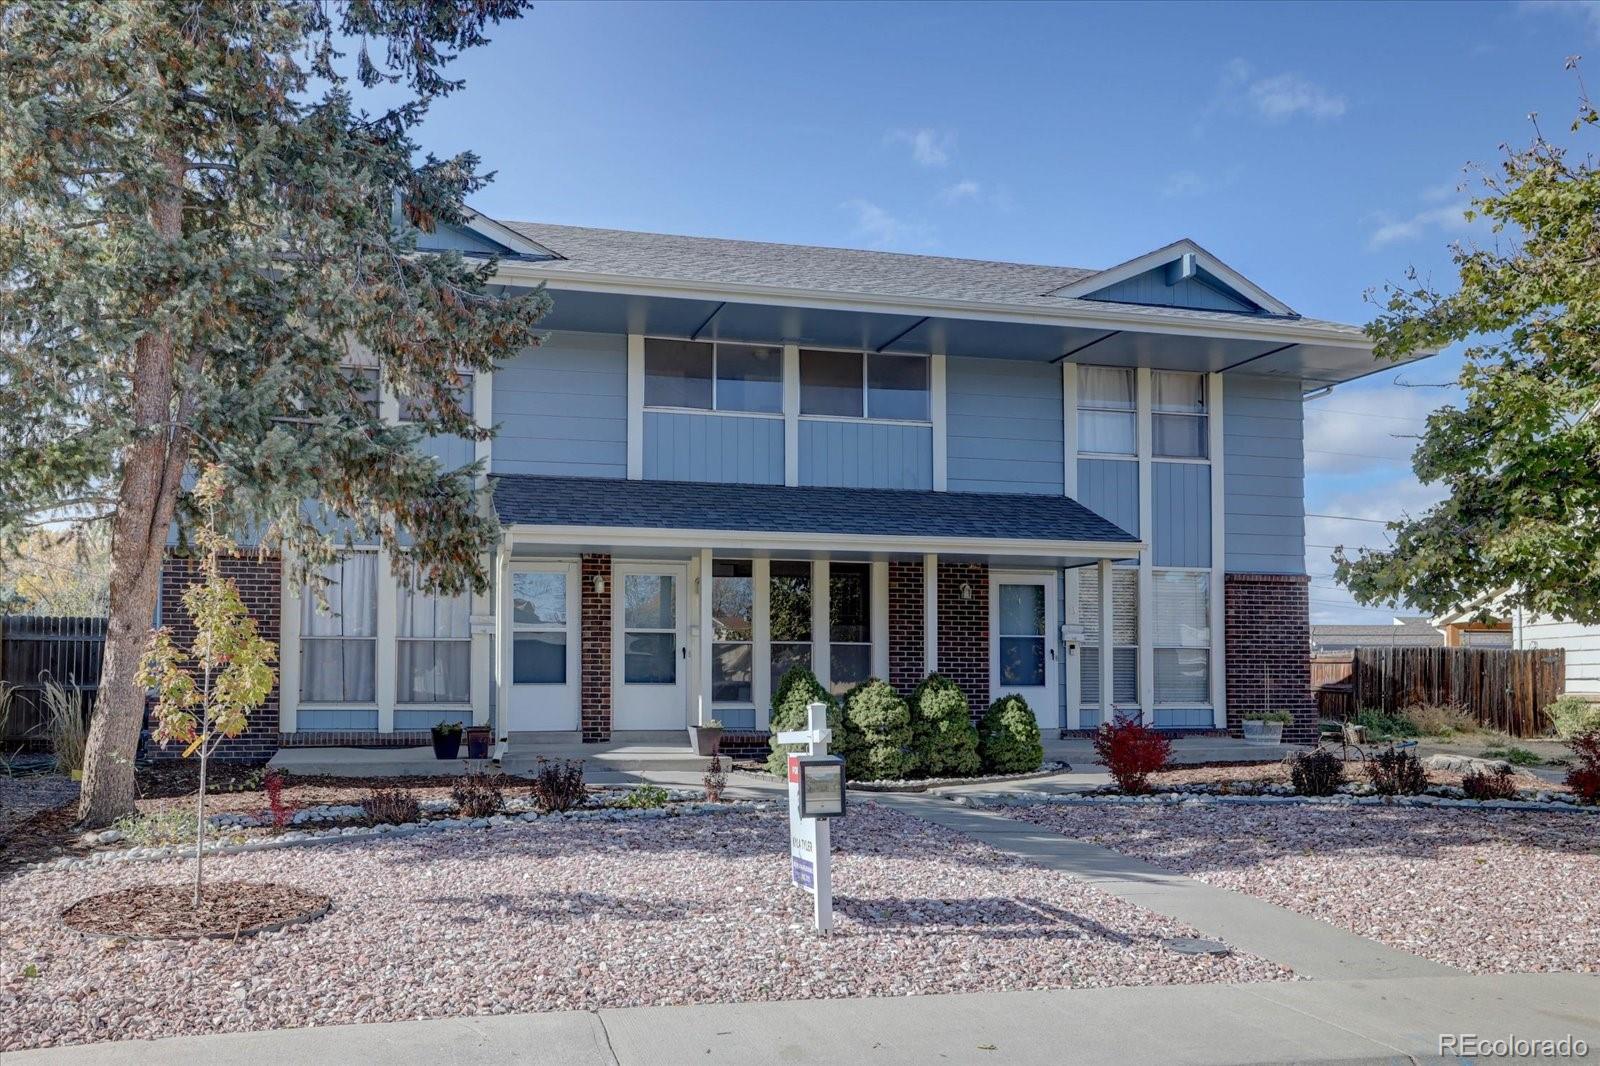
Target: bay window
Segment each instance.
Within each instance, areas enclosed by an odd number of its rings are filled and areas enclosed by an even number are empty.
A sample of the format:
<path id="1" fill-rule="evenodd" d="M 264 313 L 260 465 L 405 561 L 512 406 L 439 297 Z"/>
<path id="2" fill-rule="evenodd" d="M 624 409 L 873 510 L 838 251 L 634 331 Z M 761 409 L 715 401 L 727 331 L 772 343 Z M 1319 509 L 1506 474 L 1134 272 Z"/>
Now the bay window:
<path id="1" fill-rule="evenodd" d="M 328 610 L 319 610 L 313 590 L 308 586 L 301 594 L 300 686 L 299 699 L 305 703 L 373 703 L 376 699 L 377 592 L 376 586 L 378 556 L 375 551 L 356 551 L 321 568 L 320 577 L 326 581 L 323 592 Z"/>
<path id="2" fill-rule="evenodd" d="M 471 643 L 470 620 L 470 597 L 464 593 L 452 596 L 429 595 L 416 588 L 419 575 L 414 566 L 410 582 L 398 587 L 396 604 L 397 672 L 396 703 L 401 704 L 470 703 Z"/>
<path id="3" fill-rule="evenodd" d="M 831 689 L 834 695 L 841 696 L 870 677 L 872 665 L 871 596 L 871 566 L 863 563 L 834 563 L 829 567 L 828 604 L 830 626 L 829 639 L 829 654 Z"/>
<path id="4" fill-rule="evenodd" d="M 795 666 L 812 669 L 812 566 L 810 562 L 774 561 L 770 563 L 769 589 L 770 649 L 770 692 L 776 692 L 783 673 Z"/>
<path id="5" fill-rule="evenodd" d="M 1135 378 L 1133 369 L 1087 366 L 1077 368 L 1078 392 L 1078 451 L 1087 453 L 1133 456 L 1136 451 L 1136 435 Z"/>
<path id="6" fill-rule="evenodd" d="M 644 403 L 648 407 L 681 408 L 695 410 L 776 414 L 782 412 L 782 380 L 783 360 L 781 347 L 771 346 L 646 338 L 644 343 L 645 377 Z"/>
<path id="7" fill-rule="evenodd" d="M 849 352 L 815 349 L 800 350 L 800 414 L 902 421 L 927 421 L 930 416 L 929 358 L 919 355 Z"/>
<path id="8" fill-rule="evenodd" d="M 1210 684 L 1210 575 L 1206 571 L 1154 570 L 1152 595 L 1154 660 L 1154 699 L 1157 706 L 1207 706 L 1211 705 Z"/>
<path id="9" fill-rule="evenodd" d="M 1208 457 L 1208 436 L 1205 378 L 1202 374 L 1157 371 L 1152 373 L 1153 455 L 1162 458 L 1189 458 L 1204 459 Z"/>
<path id="10" fill-rule="evenodd" d="M 712 565 L 712 704 L 750 705 L 753 701 L 753 635 L 754 595 L 752 562 L 746 560 L 715 560 Z"/>

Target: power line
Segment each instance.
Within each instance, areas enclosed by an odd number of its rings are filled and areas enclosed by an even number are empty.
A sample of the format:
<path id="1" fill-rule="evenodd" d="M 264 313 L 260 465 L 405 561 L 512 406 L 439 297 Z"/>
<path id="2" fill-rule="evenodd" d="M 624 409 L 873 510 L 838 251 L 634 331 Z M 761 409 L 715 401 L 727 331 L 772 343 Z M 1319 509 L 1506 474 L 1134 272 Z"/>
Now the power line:
<path id="1" fill-rule="evenodd" d="M 1324 412 L 1332 414 L 1341 414 L 1366 418 L 1376 418 L 1412 422 L 1425 422 L 1427 416 L 1381 414 L 1347 409 L 1314 406 L 1307 404 L 1307 410 L 1313 412 Z"/>
<path id="2" fill-rule="evenodd" d="M 1339 515 L 1310 512 L 1305 512 L 1306 517 L 1322 518 L 1358 522 L 1362 522 L 1387 525 L 1391 520 L 1385 519 L 1375 519 L 1344 515 Z"/>
<path id="3" fill-rule="evenodd" d="M 1391 455 L 1387 456 L 1368 453 L 1355 453 L 1351 452 L 1308 448 L 1304 450 L 1306 454 L 1315 454 L 1364 458 L 1392 462 L 1404 462 L 1409 461 L 1411 455 L 1397 456 Z"/>

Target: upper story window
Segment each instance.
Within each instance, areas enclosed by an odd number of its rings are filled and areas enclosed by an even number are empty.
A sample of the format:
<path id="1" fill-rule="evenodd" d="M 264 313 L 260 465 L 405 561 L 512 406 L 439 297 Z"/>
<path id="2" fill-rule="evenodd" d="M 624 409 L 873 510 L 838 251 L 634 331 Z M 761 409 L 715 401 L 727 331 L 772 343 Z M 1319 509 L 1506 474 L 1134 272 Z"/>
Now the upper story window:
<path id="1" fill-rule="evenodd" d="M 399 398 L 399 421 L 406 422 L 422 420 L 431 416 L 429 405 L 421 398 L 402 394 Z M 474 373 L 465 372 L 460 375 L 463 383 L 453 389 L 456 401 L 466 415 L 470 417 L 474 414 L 473 402 L 474 392 Z"/>
<path id="2" fill-rule="evenodd" d="M 775 414 L 782 412 L 782 351 L 781 347 L 646 338 L 645 343 L 645 406 Z"/>
<path id="3" fill-rule="evenodd" d="M 804 349 L 799 352 L 800 372 L 800 414 L 905 421 L 926 421 L 930 418 L 929 385 L 929 360 L 926 356 Z"/>
<path id="4" fill-rule="evenodd" d="M 350 383 L 358 398 L 358 402 L 368 410 L 369 416 L 376 420 L 380 414 L 380 370 L 374 366 L 348 364 L 340 368 L 340 373 Z"/>
<path id="5" fill-rule="evenodd" d="M 1208 424 L 1205 378 L 1202 374 L 1157 371 L 1152 374 L 1153 455 L 1162 458 L 1192 458 L 1203 459 L 1208 457 Z"/>
<path id="6" fill-rule="evenodd" d="M 1133 456 L 1136 452 L 1136 430 L 1135 385 L 1134 370 L 1126 368 L 1080 366 L 1078 372 L 1078 450 L 1082 452 Z"/>

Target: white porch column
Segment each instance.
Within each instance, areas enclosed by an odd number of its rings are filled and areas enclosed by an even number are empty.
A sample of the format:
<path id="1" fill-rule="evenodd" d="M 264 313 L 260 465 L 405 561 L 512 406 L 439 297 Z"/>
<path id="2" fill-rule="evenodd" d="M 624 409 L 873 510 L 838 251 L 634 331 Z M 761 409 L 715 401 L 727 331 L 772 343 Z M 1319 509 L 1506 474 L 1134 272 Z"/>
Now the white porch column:
<path id="1" fill-rule="evenodd" d="M 1136 373 L 1136 407 L 1139 519 L 1139 536 L 1149 546 L 1139 553 L 1136 601 L 1138 606 L 1137 623 L 1137 692 L 1141 720 L 1147 725 L 1154 725 L 1154 619 L 1151 607 L 1153 598 L 1153 557 L 1155 538 L 1153 526 L 1153 465 L 1152 373 L 1149 368 L 1137 368 Z"/>
<path id="2" fill-rule="evenodd" d="M 377 719 L 379 733 L 388 734 L 394 732 L 394 716 L 397 693 L 397 668 L 396 619 L 398 600 L 396 579 L 391 570 L 391 557 L 386 548 L 378 551 L 376 582 L 377 635 L 375 650 L 375 696 L 378 704 Z"/>
<path id="3" fill-rule="evenodd" d="M 280 624 L 278 653 L 279 667 L 279 730 L 287 734 L 297 730 L 297 711 L 300 688 L 300 633 L 302 606 L 299 586 L 291 584 L 288 578 L 290 561 L 286 556 L 280 563 Z"/>
<path id="4" fill-rule="evenodd" d="M 824 689 L 831 689 L 831 642 L 829 602 L 830 564 L 827 559 L 818 559 L 812 563 L 812 625 L 813 673 Z"/>
<path id="5" fill-rule="evenodd" d="M 1109 560 L 1101 560 L 1098 564 L 1098 574 L 1100 597 L 1099 642 L 1099 661 L 1101 722 L 1108 723 L 1114 721 L 1114 696 L 1113 593 L 1113 563 Z"/>
<path id="6" fill-rule="evenodd" d="M 783 348 L 783 367 L 782 404 L 784 423 L 784 442 L 785 486 L 795 486 L 799 484 L 799 423 L 800 401 L 799 370 L 799 350 L 797 344 L 785 344 Z"/>
<path id="7" fill-rule="evenodd" d="M 703 722 L 714 717 L 712 706 L 713 624 L 713 558 L 711 548 L 702 548 L 699 555 L 699 605 L 698 620 L 699 638 L 696 649 L 698 685 L 698 705 L 695 722 Z"/>
<path id="8" fill-rule="evenodd" d="M 1226 528 L 1223 403 L 1224 374 L 1214 373 L 1207 376 L 1208 441 L 1211 485 L 1211 529 L 1210 618 L 1211 633 L 1210 674 L 1214 727 L 1223 729 L 1227 724 L 1226 697 L 1226 616 L 1225 612 Z"/>
<path id="9" fill-rule="evenodd" d="M 771 685 L 770 559 L 756 557 L 752 562 L 752 698 L 755 709 L 755 729 L 762 731 L 768 730 L 772 698 Z"/>
<path id="10" fill-rule="evenodd" d="M 509 706 L 511 691 L 513 664 L 511 567 L 513 543 L 509 532 L 503 539 L 497 551 L 496 560 L 492 632 L 492 683 L 494 687 L 494 701 L 495 737 L 498 745 L 503 745 L 509 738 Z"/>
<path id="11" fill-rule="evenodd" d="M 869 589 L 870 599 L 869 633 L 872 644 L 870 676 L 888 681 L 890 671 L 889 630 L 889 586 L 887 561 L 877 560 L 869 564 L 870 585 Z"/>
<path id="12" fill-rule="evenodd" d="M 645 369 L 644 336 L 630 333 L 627 340 L 627 436 L 626 441 L 627 479 L 638 480 L 643 478 L 643 452 Z"/>
<path id="13" fill-rule="evenodd" d="M 924 632 L 924 675 L 936 673 L 938 668 L 938 555 L 930 553 L 923 556 Z"/>

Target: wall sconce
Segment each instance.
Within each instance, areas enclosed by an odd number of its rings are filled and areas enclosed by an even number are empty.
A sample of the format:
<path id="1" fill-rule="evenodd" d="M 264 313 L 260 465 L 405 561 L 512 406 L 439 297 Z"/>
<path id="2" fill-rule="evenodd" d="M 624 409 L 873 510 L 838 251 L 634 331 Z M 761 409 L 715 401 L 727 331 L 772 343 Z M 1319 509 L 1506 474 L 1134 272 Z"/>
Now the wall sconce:
<path id="1" fill-rule="evenodd" d="M 960 587 L 960 595 L 963 601 L 971 601 L 973 594 L 972 588 L 970 583 L 964 582 Z"/>
<path id="2" fill-rule="evenodd" d="M 596 594 L 603 595 L 606 590 L 606 581 L 603 575 L 595 574 L 592 579 L 592 586 Z"/>

